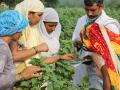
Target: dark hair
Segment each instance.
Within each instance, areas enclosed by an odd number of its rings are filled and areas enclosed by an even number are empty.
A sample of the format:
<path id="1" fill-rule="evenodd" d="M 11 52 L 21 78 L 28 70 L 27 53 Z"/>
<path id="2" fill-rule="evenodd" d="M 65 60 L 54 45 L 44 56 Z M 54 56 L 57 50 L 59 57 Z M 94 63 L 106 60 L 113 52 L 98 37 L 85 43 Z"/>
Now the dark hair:
<path id="1" fill-rule="evenodd" d="M 84 4 L 87 6 L 91 6 L 95 3 L 98 5 L 102 5 L 103 4 L 103 0 L 84 0 Z"/>
<path id="2" fill-rule="evenodd" d="M 35 14 L 37 12 L 29 11 L 30 14 Z"/>

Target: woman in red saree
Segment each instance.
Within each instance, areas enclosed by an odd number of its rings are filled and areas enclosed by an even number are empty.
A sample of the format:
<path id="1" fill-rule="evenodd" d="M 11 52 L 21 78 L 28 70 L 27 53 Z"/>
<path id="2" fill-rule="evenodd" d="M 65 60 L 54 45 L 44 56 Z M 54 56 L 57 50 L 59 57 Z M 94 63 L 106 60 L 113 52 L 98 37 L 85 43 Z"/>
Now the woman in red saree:
<path id="1" fill-rule="evenodd" d="M 120 62 L 119 58 L 120 52 L 120 35 L 116 34 L 110 30 L 106 28 L 102 25 L 95 23 L 91 23 L 93 24 L 86 25 L 82 31 L 81 29 L 80 36 L 83 43 L 90 51 L 95 52 L 100 55 L 104 58 L 106 67 L 111 81 L 112 90 L 120 90 Z"/>

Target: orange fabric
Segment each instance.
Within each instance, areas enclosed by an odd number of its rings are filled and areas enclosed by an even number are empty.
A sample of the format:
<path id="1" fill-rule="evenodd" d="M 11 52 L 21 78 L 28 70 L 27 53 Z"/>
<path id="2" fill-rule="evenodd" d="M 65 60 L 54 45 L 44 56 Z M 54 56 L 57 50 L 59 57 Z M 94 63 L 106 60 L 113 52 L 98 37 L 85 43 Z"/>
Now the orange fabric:
<path id="1" fill-rule="evenodd" d="M 104 57 L 106 67 L 107 67 L 108 72 L 110 77 L 111 83 L 114 88 L 113 90 L 120 90 L 119 85 L 120 82 L 119 81 L 120 76 L 118 74 L 115 68 L 115 66 L 111 57 L 111 55 L 108 47 L 101 32 L 98 24 L 94 23 L 86 27 L 86 30 L 85 27 L 82 31 L 81 29 L 80 35 L 83 43 L 90 51 L 95 52 L 101 55 L 102 55 L 103 59 Z M 116 54 L 120 54 L 120 35 L 118 35 L 114 33 L 106 28 L 108 35 L 110 39 L 112 45 L 115 50 Z"/>

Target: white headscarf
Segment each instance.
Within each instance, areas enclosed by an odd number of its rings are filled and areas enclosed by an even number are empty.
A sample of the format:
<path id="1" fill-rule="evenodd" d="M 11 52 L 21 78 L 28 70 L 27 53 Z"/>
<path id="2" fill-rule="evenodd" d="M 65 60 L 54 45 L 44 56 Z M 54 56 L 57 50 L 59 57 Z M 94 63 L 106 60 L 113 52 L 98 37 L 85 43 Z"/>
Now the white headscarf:
<path id="1" fill-rule="evenodd" d="M 46 56 L 51 56 L 52 54 L 56 54 L 58 51 L 60 46 L 59 39 L 61 31 L 61 26 L 59 22 L 59 17 L 57 12 L 52 8 L 46 8 L 43 15 L 43 19 L 40 21 L 39 25 L 40 37 L 41 35 L 40 40 L 41 44 L 42 42 L 46 42 L 48 44 L 49 50 L 50 51 L 46 52 L 41 53 L 41 55 Z M 49 22 L 58 22 L 58 23 L 55 29 L 52 33 L 48 34 L 48 33 L 44 25 L 44 21 Z"/>
<path id="2" fill-rule="evenodd" d="M 24 30 L 20 39 L 19 38 L 19 42 L 25 46 L 25 47 L 29 49 L 30 48 L 31 48 L 40 44 L 40 34 L 37 28 L 35 27 L 31 27 L 29 24 L 28 27 Z M 20 3 L 16 5 L 15 10 L 16 10 L 22 14 L 28 19 L 28 15 L 29 11 L 38 12 L 44 12 L 44 7 L 43 3 L 39 0 L 25 0 Z M 41 56 L 38 54 L 32 57 L 33 58 L 38 58 Z M 27 60 L 25 61 L 27 66 L 28 66 L 28 64 L 29 60 Z"/>
<path id="3" fill-rule="evenodd" d="M 44 12 L 44 7 L 43 3 L 39 0 L 25 0 L 20 3 L 16 5 L 15 10 L 19 11 L 22 15 L 23 14 L 28 20 L 28 15 L 29 11 L 38 12 Z M 27 30 L 23 30 L 25 31 L 21 34 L 23 34 L 19 41 L 20 41 L 20 43 L 25 45 L 27 48 L 32 48 L 30 47 L 36 46 L 40 44 L 40 42 L 38 38 L 40 38 L 40 34 L 38 30 L 36 29 L 38 28 L 32 27 L 29 25 L 28 26 L 26 29 Z"/>
<path id="4" fill-rule="evenodd" d="M 29 11 L 38 12 L 44 12 L 44 7 L 43 3 L 39 0 L 25 0 L 20 3 L 16 5 L 15 10 L 19 11 L 21 13 L 27 18 L 28 18 L 28 13 Z"/>

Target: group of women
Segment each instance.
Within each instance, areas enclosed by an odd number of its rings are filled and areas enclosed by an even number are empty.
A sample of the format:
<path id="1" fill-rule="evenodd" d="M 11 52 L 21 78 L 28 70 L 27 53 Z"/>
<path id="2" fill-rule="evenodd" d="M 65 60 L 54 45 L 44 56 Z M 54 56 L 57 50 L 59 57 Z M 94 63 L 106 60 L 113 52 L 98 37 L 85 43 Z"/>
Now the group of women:
<path id="1" fill-rule="evenodd" d="M 0 90 L 12 90 L 13 87 L 15 83 L 21 80 L 27 80 L 36 77 L 40 77 L 40 76 L 37 72 L 41 70 L 41 68 L 37 66 L 30 65 L 29 62 L 32 58 L 40 58 L 41 56 L 45 56 L 46 58 L 44 61 L 45 64 L 51 64 L 60 60 L 73 60 L 76 56 L 73 54 L 57 55 L 58 51 L 59 51 L 60 45 L 59 39 L 61 31 L 61 25 L 60 25 L 58 13 L 52 8 L 45 8 L 43 4 L 40 0 L 23 0 L 22 2 L 16 5 L 15 10 L 11 10 L 4 12 L 0 14 L 0 83 Z M 93 56 L 93 60 L 98 67 L 104 69 L 105 63 L 101 63 L 98 59 L 96 54 L 94 55 Z M 102 57 L 98 56 L 100 59 L 104 61 Z M 109 78 L 104 78 L 108 81 L 110 81 Z"/>
<path id="2" fill-rule="evenodd" d="M 29 62 L 31 58 L 39 58 L 42 56 L 48 57 L 44 60 L 45 64 L 49 64 L 53 63 L 57 61 L 67 59 L 65 60 L 70 60 L 75 58 L 75 54 L 55 55 L 57 54 L 60 47 L 59 39 L 61 31 L 61 26 L 59 22 L 59 17 L 56 11 L 52 8 L 45 8 L 41 1 L 37 0 L 25 0 L 20 3 L 16 5 L 15 10 L 11 10 L 4 12 L 1 14 L 0 15 L 0 82 L 2 82 L 0 85 L 0 90 L 11 90 L 16 82 L 25 79 L 23 80 L 27 80 L 35 77 L 39 77 L 40 76 L 38 73 L 34 73 L 41 70 L 40 67 L 30 65 Z M 17 71 L 18 68 L 23 68 L 19 71 Z M 16 73 L 15 71 L 16 69 Z"/>

